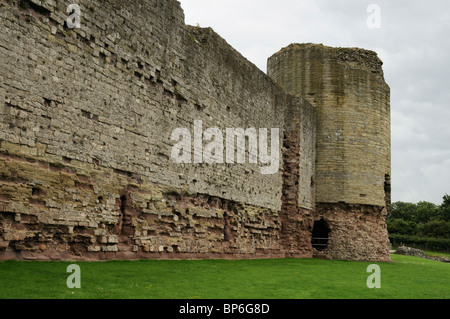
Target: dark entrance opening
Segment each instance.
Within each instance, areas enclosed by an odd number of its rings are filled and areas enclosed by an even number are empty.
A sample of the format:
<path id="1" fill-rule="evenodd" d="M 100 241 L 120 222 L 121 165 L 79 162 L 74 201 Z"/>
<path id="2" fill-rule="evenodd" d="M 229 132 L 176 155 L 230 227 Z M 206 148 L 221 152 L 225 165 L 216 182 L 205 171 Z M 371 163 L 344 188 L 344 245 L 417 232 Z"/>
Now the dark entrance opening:
<path id="1" fill-rule="evenodd" d="M 328 225 L 324 219 L 315 222 L 314 225 L 312 235 L 312 239 L 311 243 L 313 248 L 319 251 L 322 251 L 328 247 L 329 236 L 330 230 L 328 226 Z"/>

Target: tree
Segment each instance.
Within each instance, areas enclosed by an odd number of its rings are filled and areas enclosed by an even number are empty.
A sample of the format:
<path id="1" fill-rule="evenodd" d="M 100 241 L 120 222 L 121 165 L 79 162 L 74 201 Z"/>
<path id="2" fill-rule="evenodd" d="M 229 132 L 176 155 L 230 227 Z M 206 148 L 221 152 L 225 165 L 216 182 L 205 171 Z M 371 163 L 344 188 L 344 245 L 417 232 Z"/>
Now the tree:
<path id="1" fill-rule="evenodd" d="M 443 202 L 440 206 L 439 208 L 440 214 L 441 219 L 447 222 L 450 222 L 450 196 L 446 194 L 443 198 Z"/>
<path id="2" fill-rule="evenodd" d="M 400 219 L 406 221 L 410 221 L 418 223 L 426 223 L 431 220 L 437 220 L 442 219 L 442 215 L 444 210 L 448 209 L 450 214 L 450 195 L 448 201 L 448 206 L 443 207 L 430 202 L 422 201 L 416 204 L 412 203 L 400 202 L 396 202 L 392 204 L 391 211 L 387 219 Z"/>
<path id="3" fill-rule="evenodd" d="M 387 222 L 388 232 L 391 234 L 411 235 L 415 235 L 417 233 L 418 227 L 416 223 L 412 221 L 407 221 L 400 219 L 389 219 Z"/>
<path id="4" fill-rule="evenodd" d="M 406 221 L 411 221 L 415 219 L 415 216 L 416 204 L 403 202 L 394 202 L 392 205 L 390 213 L 388 216 L 388 219 L 400 219 Z"/>
<path id="5" fill-rule="evenodd" d="M 415 216 L 414 220 L 419 223 L 426 223 L 434 219 L 439 219 L 440 211 L 438 206 L 433 203 L 422 201 L 416 205 L 416 208 L 414 214 Z"/>
<path id="6" fill-rule="evenodd" d="M 446 222 L 441 220 L 434 220 L 429 222 L 422 226 L 420 232 L 423 236 L 435 238 L 449 238 L 450 240 L 450 222 Z"/>

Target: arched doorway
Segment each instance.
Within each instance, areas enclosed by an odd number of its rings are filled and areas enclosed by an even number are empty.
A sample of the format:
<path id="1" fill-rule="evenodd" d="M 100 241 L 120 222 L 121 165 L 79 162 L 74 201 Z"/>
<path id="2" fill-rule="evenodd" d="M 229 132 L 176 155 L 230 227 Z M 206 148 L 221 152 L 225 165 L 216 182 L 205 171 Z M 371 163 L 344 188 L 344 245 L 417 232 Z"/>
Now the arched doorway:
<path id="1" fill-rule="evenodd" d="M 314 225 L 312 233 L 312 238 L 311 242 L 313 248 L 319 251 L 323 251 L 324 250 L 328 247 L 329 235 L 330 231 L 331 231 L 327 223 L 324 219 L 320 219 L 320 220 L 315 222 Z"/>

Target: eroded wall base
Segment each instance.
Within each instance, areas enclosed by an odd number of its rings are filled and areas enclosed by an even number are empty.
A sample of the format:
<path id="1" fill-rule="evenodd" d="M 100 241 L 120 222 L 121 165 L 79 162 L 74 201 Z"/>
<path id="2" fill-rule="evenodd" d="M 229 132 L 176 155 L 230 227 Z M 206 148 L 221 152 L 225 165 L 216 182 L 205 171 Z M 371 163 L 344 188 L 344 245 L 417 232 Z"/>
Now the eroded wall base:
<path id="1" fill-rule="evenodd" d="M 149 182 L 147 177 L 68 159 L 39 154 L 39 149 L 1 142 L 0 153 L 0 242 L 0 259 L 77 259 L 94 260 L 150 258 L 277 258 L 286 256 L 280 245 L 281 222 L 277 211 L 239 203 L 207 195 L 189 193 L 183 190 Z"/>
<path id="2" fill-rule="evenodd" d="M 322 251 L 314 250 L 314 257 L 332 259 L 336 259 L 360 261 L 376 261 L 387 262 L 391 261 L 389 250 L 390 245 L 387 231 L 386 220 L 387 211 L 385 207 L 366 205 L 338 203 L 339 204 L 316 204 L 316 220 L 324 219 L 330 229 L 328 247 Z"/>
<path id="3" fill-rule="evenodd" d="M 146 177 L 99 166 L 95 163 L 87 163 L 41 154 L 39 149 L 2 142 L 0 149 L 0 194 L 0 259 L 81 260 L 138 259 L 187 259 L 220 258 L 235 259 L 254 258 L 313 257 L 313 251 L 310 240 L 314 220 L 325 219 L 330 229 L 328 248 L 321 252 L 315 251 L 314 257 L 366 261 L 390 261 L 388 235 L 385 220 L 387 212 L 385 207 L 364 205 L 336 204 L 318 204 L 315 212 L 298 208 L 295 202 L 286 201 L 280 212 L 201 194 L 193 194 L 184 190 L 149 182 Z M 286 186 L 284 193 L 288 197 L 290 188 Z"/>

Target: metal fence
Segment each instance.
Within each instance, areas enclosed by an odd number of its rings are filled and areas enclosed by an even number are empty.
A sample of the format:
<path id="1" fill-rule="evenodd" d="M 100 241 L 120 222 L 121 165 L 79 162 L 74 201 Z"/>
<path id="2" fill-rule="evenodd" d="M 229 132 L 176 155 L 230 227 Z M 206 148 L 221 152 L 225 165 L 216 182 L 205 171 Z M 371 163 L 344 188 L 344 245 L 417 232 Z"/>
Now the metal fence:
<path id="1" fill-rule="evenodd" d="M 313 237 L 311 243 L 312 243 L 312 247 L 318 250 L 319 251 L 321 251 L 327 248 L 328 244 L 329 238 L 321 238 Z"/>

